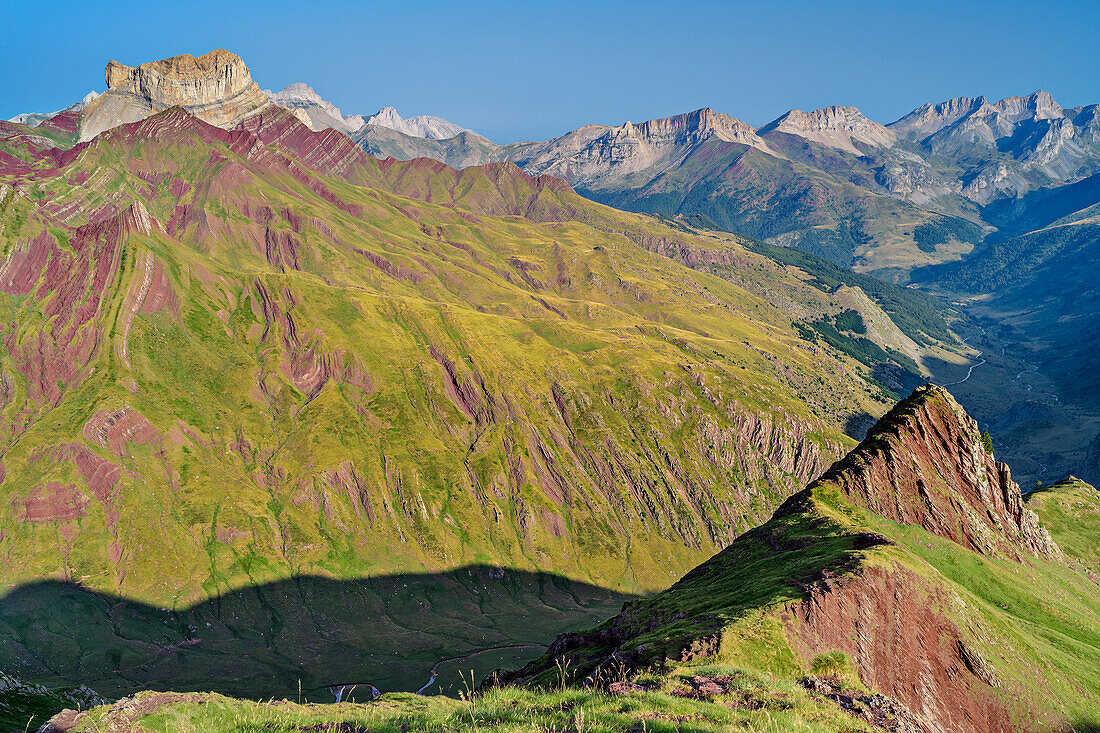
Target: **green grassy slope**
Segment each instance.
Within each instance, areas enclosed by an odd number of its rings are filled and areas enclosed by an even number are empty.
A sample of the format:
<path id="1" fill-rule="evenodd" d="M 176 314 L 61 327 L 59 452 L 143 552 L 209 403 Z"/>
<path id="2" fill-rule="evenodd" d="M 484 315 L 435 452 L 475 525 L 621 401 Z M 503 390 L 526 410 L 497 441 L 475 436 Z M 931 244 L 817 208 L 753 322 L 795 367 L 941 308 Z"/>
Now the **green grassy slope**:
<path id="1" fill-rule="evenodd" d="M 692 688 L 693 670 L 651 681 L 648 689 L 615 696 L 596 690 L 567 689 L 535 692 L 518 688 L 505 688 L 481 693 L 468 700 L 391 694 L 367 704 L 303 705 L 293 701 L 249 702 L 212 695 L 174 695 L 143 693 L 134 700 L 129 710 L 96 708 L 74 724 L 73 733 L 89 733 L 122 724 L 138 724 L 152 733 L 215 731 L 230 733 L 258 731 L 368 731 L 372 733 L 490 731 L 513 733 L 536 731 L 588 731 L 606 733 L 641 731 L 657 733 L 720 733 L 731 730 L 788 731 L 869 733 L 877 728 L 795 685 L 780 684 L 739 669 L 718 667 L 706 670 L 720 680 L 722 692 L 704 696 Z"/>
<path id="2" fill-rule="evenodd" d="M 1027 495 L 1028 507 L 1036 512 L 1053 537 L 1067 554 L 1083 563 L 1087 569 L 1094 573 L 1100 573 L 1100 492 L 1090 485 L 1073 477 L 1069 477 L 1058 483 L 1036 489 Z"/>
<path id="3" fill-rule="evenodd" d="M 1094 731 L 1100 691 L 1100 590 L 1087 575 L 1066 562 L 1025 511 L 1017 512 L 1018 491 L 981 447 L 977 428 L 942 389 L 921 390 L 897 407 L 845 461 L 787 503 L 767 523 L 747 533 L 663 593 L 627 604 L 620 615 L 588 632 L 560 636 L 548 654 L 518 673 L 525 687 L 494 686 L 470 697 L 425 699 L 391 694 L 371 703 L 331 706 L 247 702 L 214 696 L 160 696 L 146 692 L 127 705 L 97 708 L 77 723 L 77 732 L 134 720 L 151 730 L 298 730 L 342 726 L 350 730 L 595 730 L 604 731 L 839 730 L 914 729 Z M 1068 484 L 1046 494 L 1061 506 L 1083 489 Z M 1056 534 L 1067 538 L 1066 524 L 1086 525 L 1091 518 L 1077 512 Z M 596 688 L 575 688 L 589 674 Z M 966 509 L 988 503 L 986 513 Z M 896 510 L 908 521 L 887 519 Z M 939 454 L 937 445 L 957 449 Z"/>
<path id="4" fill-rule="evenodd" d="M 331 138 L 292 127 L 269 147 L 244 132 L 225 133 L 174 109 L 99 137 L 31 176 L 11 173 L 0 210 L 4 260 L 0 299 L 5 343 L 0 531 L 6 587 L 53 578 L 164 609 L 181 610 L 252 587 L 314 574 L 342 582 L 390 573 L 437 573 L 477 564 L 555 573 L 593 588 L 580 607 L 615 593 L 659 589 L 760 519 L 851 442 L 840 431 L 849 415 L 880 410 L 877 391 L 854 363 L 824 353 L 801 340 L 791 317 L 762 297 L 648 251 L 683 237 L 648 218 L 596 207 L 550 179 L 534 181 L 505 166 L 455 173 L 341 157 Z M 38 673 L 58 677 L 62 664 L 46 633 L 29 657 L 49 660 Z M 100 663 L 70 672 L 94 683 Z M 439 658 L 475 647 L 452 639 Z M 35 623 L 19 611 L 9 625 Z"/>
<path id="5" fill-rule="evenodd" d="M 735 664 L 783 679 L 798 679 L 831 654 L 841 654 L 850 673 L 876 691 L 903 696 L 915 688 L 935 691 L 936 698 L 975 701 L 965 716 L 986 710 L 991 719 L 966 724 L 977 731 L 999 726 L 1060 731 L 1065 724 L 1096 725 L 1095 712 L 1100 706 L 1100 589 L 1084 572 L 1059 560 L 1023 552 L 993 534 L 964 530 L 968 522 L 988 521 L 963 509 L 953 486 L 925 470 L 922 491 L 934 517 L 959 511 L 955 540 L 917 524 L 889 520 L 873 504 L 908 506 L 904 493 L 891 498 L 876 466 L 893 451 L 898 472 L 929 459 L 897 451 L 905 447 L 900 435 L 876 429 L 850 459 L 782 507 L 770 521 L 746 534 L 663 593 L 629 604 L 622 614 L 590 632 L 563 639 L 545 656 L 516 675 L 530 684 L 549 685 L 558 673 L 554 658 L 570 658 L 577 680 L 606 665 L 612 651 L 628 665 L 645 666 L 700 650 L 707 661 Z M 977 536 L 993 543 L 985 553 L 960 546 L 961 536 Z M 1074 530 L 1059 529 L 1063 538 L 1085 532 L 1092 517 L 1077 514 Z M 940 724 L 964 713 L 947 710 Z M 959 677 L 953 666 L 971 670 Z M 935 703 L 916 713 L 936 711 Z M 919 505 L 904 511 L 922 514 Z M 873 492 L 860 497 L 864 484 Z M 934 410 L 958 409 L 933 405 Z"/>

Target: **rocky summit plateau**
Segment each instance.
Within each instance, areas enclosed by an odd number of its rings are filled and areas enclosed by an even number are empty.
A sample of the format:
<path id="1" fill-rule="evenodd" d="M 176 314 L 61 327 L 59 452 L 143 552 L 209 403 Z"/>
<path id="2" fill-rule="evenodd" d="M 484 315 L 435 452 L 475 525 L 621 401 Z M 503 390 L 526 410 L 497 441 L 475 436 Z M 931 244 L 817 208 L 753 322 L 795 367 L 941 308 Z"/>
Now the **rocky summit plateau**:
<path id="1" fill-rule="evenodd" d="M 303 81 L 263 91 L 240 56 L 218 50 L 135 64 L 107 63 L 106 88 L 53 113 L 24 112 L 0 126 L 0 732 L 145 733 L 151 731 L 841 731 L 913 733 L 1088 732 L 1100 727 L 1100 492 L 1100 366 L 1092 345 L 1100 335 L 1100 137 L 1095 106 L 1064 109 L 1046 92 L 992 102 L 978 96 L 925 105 L 886 125 L 849 106 L 790 112 L 759 128 L 710 107 L 644 122 L 588 123 L 549 140 L 502 145 L 439 117 L 333 104 Z"/>
<path id="2" fill-rule="evenodd" d="M 111 60 L 105 68 L 106 91 L 84 105 L 82 111 L 78 138 L 82 141 L 90 140 L 102 132 L 125 123 L 139 121 L 154 113 L 176 106 L 183 107 L 204 121 L 223 128 L 232 127 L 258 112 L 269 104 L 242 60 L 231 52 L 218 49 L 197 58 L 187 54 L 131 67 Z"/>

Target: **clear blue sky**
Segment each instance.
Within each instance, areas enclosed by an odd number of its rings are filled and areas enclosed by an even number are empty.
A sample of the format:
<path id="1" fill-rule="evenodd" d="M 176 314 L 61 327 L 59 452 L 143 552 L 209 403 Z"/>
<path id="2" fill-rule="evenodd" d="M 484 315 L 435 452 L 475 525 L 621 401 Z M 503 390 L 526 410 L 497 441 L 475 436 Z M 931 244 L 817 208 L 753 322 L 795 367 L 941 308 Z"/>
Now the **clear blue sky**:
<path id="1" fill-rule="evenodd" d="M 834 104 L 854 104 L 874 119 L 887 123 L 926 101 L 982 94 L 994 98 L 1046 89 L 1064 106 L 1100 103 L 1100 0 L 954 0 L 950 2 L 691 2 L 401 2 L 247 2 L 22 2 L 0 1 L 0 119 L 25 111 L 51 111 L 74 101 L 91 89 L 103 90 L 103 66 L 111 58 L 130 64 L 223 47 L 242 55 L 260 86 L 275 89 L 303 80 L 346 112 L 370 113 L 391 104 L 403 115 L 439 114 L 501 142 L 548 138 L 588 122 L 638 121 L 710 106 L 759 126 L 793 107 L 811 109 Z"/>

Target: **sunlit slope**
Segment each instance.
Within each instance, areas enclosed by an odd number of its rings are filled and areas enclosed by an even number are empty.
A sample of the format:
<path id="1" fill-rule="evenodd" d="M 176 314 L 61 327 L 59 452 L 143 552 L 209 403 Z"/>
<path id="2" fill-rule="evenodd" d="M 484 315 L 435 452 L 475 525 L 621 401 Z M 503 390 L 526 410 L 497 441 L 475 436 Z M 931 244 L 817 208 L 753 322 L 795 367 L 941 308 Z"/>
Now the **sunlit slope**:
<path id="1" fill-rule="evenodd" d="M 355 183 L 380 174 L 324 145 L 335 139 L 295 129 L 267 145 L 247 130 L 224 132 L 174 109 L 67 151 L 33 178 L 12 178 L 4 199 L 3 321 L 5 326 L 3 536 L 7 583 L 57 576 L 169 606 L 304 571 L 342 577 L 483 563 L 556 571 L 619 589 L 658 588 L 768 514 L 781 499 L 828 464 L 846 441 L 839 429 L 849 415 L 878 408 L 857 370 L 800 341 L 787 314 L 727 282 L 693 272 L 622 237 L 569 220 L 546 224 L 419 201 Z M 513 200 L 546 185 L 521 176 Z"/>
<path id="2" fill-rule="evenodd" d="M 1088 573 L 1100 573 L 1100 493 L 1092 486 L 1072 476 L 1052 485 L 1036 489 L 1027 495 L 1027 505 L 1038 515 L 1053 537 L 1068 556 L 1083 563 Z"/>

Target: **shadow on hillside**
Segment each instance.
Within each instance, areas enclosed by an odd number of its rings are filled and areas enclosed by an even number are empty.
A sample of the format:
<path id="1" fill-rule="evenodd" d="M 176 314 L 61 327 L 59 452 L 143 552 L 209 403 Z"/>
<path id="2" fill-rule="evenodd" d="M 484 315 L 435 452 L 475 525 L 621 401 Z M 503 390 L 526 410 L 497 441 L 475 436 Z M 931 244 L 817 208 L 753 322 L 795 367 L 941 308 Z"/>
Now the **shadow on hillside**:
<path id="1" fill-rule="evenodd" d="M 864 411 L 849 416 L 846 418 L 844 430 L 845 434 L 857 441 L 861 441 L 865 438 L 868 431 L 876 422 L 876 418 L 868 412 Z"/>
<path id="2" fill-rule="evenodd" d="M 1079 720 L 1074 722 L 1068 727 L 1063 729 L 1061 733 L 1100 733 L 1100 723 L 1092 720 Z"/>
<path id="3" fill-rule="evenodd" d="M 487 647 L 511 644 L 548 644 L 562 631 L 587 627 L 615 614 L 630 596 L 555 575 L 470 566 L 438 574 L 397 574 L 349 581 L 303 576 L 229 592 L 185 609 L 172 611 L 93 591 L 69 582 L 40 582 L 17 587 L 0 599 L 0 669 L 21 678 L 51 685 L 87 684 L 106 696 L 119 696 L 143 689 L 217 692 L 249 698 L 296 697 L 300 686 L 309 700 L 332 701 L 324 686 L 335 683 L 371 682 L 385 691 L 416 690 L 424 684 L 435 662 Z"/>

